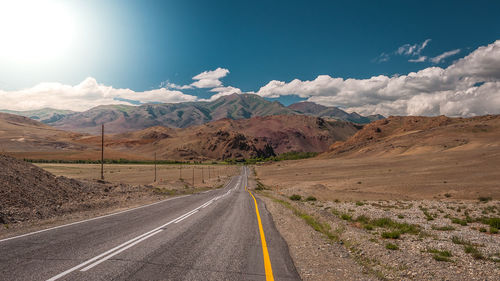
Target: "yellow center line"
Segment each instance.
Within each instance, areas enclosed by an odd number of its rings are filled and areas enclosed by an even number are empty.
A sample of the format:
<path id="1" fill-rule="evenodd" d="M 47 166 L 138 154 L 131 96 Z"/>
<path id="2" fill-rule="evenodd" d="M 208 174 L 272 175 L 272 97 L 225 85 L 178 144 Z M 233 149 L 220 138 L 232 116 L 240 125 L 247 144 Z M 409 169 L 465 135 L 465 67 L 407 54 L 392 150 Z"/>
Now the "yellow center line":
<path id="1" fill-rule="evenodd" d="M 255 198 L 251 192 L 245 187 L 245 188 L 252 197 L 254 201 L 257 219 L 258 221 L 260 235 L 263 253 L 264 265 L 265 269 L 266 281 L 274 281 L 273 273 L 272 272 L 272 268 L 267 245 L 264 233 L 260 216 L 257 202 Z"/>

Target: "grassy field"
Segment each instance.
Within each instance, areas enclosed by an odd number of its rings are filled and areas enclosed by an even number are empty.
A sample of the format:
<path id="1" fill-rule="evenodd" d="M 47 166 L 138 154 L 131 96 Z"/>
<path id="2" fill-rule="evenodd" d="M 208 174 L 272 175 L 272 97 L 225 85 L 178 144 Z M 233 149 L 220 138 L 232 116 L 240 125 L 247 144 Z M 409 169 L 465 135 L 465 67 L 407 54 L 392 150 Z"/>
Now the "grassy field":
<path id="1" fill-rule="evenodd" d="M 240 167 L 229 165 L 181 165 L 167 164 L 157 165 L 157 181 L 154 183 L 154 165 L 148 164 L 104 164 L 104 177 L 106 181 L 117 183 L 123 183 L 137 185 L 151 185 L 159 187 L 169 187 L 181 185 L 193 186 L 193 174 L 194 176 L 194 187 L 215 187 L 223 183 L 225 179 L 239 172 Z M 100 179 L 100 164 L 64 164 L 40 163 L 36 165 L 58 176 L 64 176 L 77 179 Z"/>

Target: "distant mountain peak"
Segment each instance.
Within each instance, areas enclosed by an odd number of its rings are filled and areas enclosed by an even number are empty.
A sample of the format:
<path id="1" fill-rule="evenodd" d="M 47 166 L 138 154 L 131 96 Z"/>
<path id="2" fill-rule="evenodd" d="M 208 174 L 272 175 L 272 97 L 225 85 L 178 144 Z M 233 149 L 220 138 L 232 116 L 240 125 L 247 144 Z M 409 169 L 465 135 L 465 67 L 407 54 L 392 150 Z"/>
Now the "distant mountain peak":
<path id="1" fill-rule="evenodd" d="M 29 115 L 33 112 L 7 112 L 32 118 L 61 129 L 86 133 L 96 134 L 100 133 L 100 124 L 106 123 L 106 133 L 120 133 L 143 129 L 155 126 L 163 126 L 173 128 L 184 128 L 226 118 L 236 120 L 262 116 L 285 115 L 306 115 L 354 122 L 364 124 L 381 118 L 377 116 L 364 117 L 354 113 L 350 114 L 335 107 L 328 107 L 310 102 L 300 102 L 286 107 L 278 101 L 270 101 L 258 95 L 252 94 L 234 94 L 223 96 L 213 101 L 156 104 L 150 103 L 136 106 L 132 105 L 101 105 L 82 112 L 48 110 Z"/>
<path id="2" fill-rule="evenodd" d="M 337 107 L 330 107 L 322 105 L 317 104 L 313 102 L 305 101 L 294 103 L 287 107 L 299 113 L 319 117 L 336 119 L 341 120 L 348 121 L 361 124 L 366 124 L 376 120 L 386 118 L 381 115 L 373 115 L 365 117 L 355 112 L 349 113 Z"/>

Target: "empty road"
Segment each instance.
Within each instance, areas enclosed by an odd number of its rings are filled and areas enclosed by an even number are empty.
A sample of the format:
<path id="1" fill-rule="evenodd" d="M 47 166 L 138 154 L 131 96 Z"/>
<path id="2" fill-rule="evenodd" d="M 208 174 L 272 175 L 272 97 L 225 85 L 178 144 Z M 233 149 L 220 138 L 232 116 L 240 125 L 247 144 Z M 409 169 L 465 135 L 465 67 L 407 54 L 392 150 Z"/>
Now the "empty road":
<path id="1" fill-rule="evenodd" d="M 203 193 L 169 199 L 155 204 L 108 216 L 15 238 L 0 240 L 0 280 L 267 280 L 300 280 L 288 251 L 286 244 L 274 226 L 272 220 L 263 203 L 256 199 L 246 190 L 248 170 L 246 167 L 241 169 L 241 174 L 232 178 L 224 188 Z"/>

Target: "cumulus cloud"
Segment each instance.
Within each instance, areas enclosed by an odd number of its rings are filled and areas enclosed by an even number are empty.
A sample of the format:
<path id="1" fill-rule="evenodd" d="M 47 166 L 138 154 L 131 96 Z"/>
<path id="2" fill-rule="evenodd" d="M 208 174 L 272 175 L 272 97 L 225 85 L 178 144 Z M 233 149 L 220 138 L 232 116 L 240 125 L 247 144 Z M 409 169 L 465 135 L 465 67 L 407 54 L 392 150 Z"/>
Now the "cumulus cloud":
<path id="1" fill-rule="evenodd" d="M 229 72 L 229 70 L 224 68 L 219 67 L 215 70 L 209 71 L 205 71 L 193 77 L 192 80 L 198 80 L 194 82 L 190 85 L 198 88 L 211 88 L 218 87 L 222 85 L 222 83 L 220 79 L 226 76 Z"/>
<path id="2" fill-rule="evenodd" d="M 222 86 L 224 87 L 219 87 L 211 89 L 210 92 L 214 92 L 217 93 L 213 95 L 207 100 L 211 101 L 215 100 L 223 96 L 225 96 L 233 94 L 243 94 L 243 92 L 238 88 L 230 86 Z"/>
<path id="3" fill-rule="evenodd" d="M 454 50 L 448 51 L 441 54 L 437 56 L 430 59 L 433 63 L 439 63 L 445 59 L 451 56 L 458 54 L 461 50 L 460 49 L 456 49 Z"/>
<path id="4" fill-rule="evenodd" d="M 187 95 L 179 91 L 162 88 L 142 92 L 138 92 L 128 89 L 118 89 L 98 83 L 94 78 L 89 77 L 79 84 L 75 86 L 67 85 L 59 83 L 41 83 L 31 88 L 15 91 L 4 91 L 0 90 L 0 108 L 14 110 L 30 110 L 48 107 L 59 109 L 68 109 L 78 111 L 83 111 L 99 105 L 110 104 L 125 104 L 132 105 L 126 100 L 135 101 L 141 103 L 156 102 L 173 103 L 191 101 L 197 100 L 197 96 Z"/>
<path id="5" fill-rule="evenodd" d="M 200 88 L 211 88 L 220 87 L 223 85 L 220 79 L 228 75 L 230 70 L 220 67 L 214 70 L 205 71 L 191 78 L 196 81 L 188 85 L 179 85 L 172 83 L 166 83 L 166 86 L 171 89 L 183 90 L 187 89 Z"/>
<path id="6" fill-rule="evenodd" d="M 274 80 L 259 89 L 258 94 L 264 97 L 275 98 L 287 95 L 297 95 L 310 101 L 325 105 L 342 107 L 350 111 L 355 111 L 364 114 L 403 115 L 431 115 L 468 116 L 500 113 L 500 40 L 489 45 L 481 47 L 446 68 L 430 67 L 404 75 L 390 77 L 382 75 L 364 79 L 347 79 L 322 75 L 311 81 L 302 81 L 297 79 L 287 82 Z M 424 42 L 417 48 L 407 48 L 401 52 L 412 54 L 418 52 L 428 44 Z"/>

